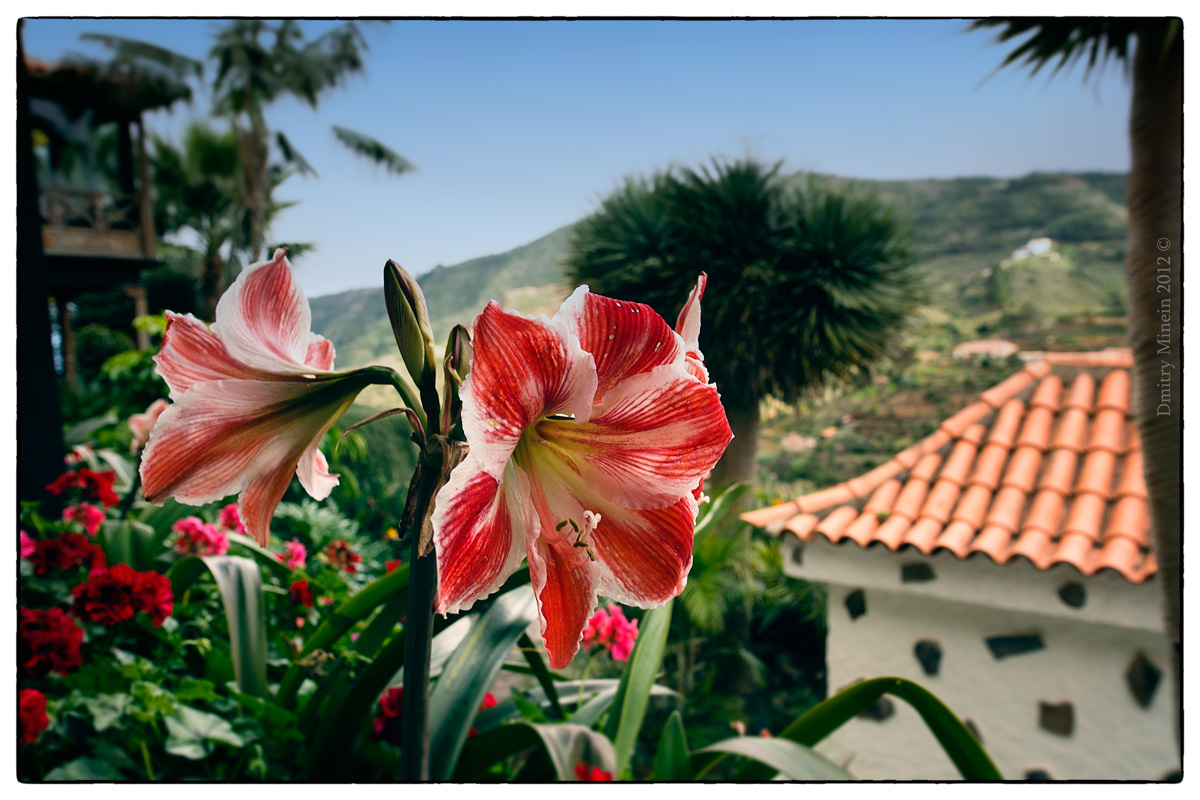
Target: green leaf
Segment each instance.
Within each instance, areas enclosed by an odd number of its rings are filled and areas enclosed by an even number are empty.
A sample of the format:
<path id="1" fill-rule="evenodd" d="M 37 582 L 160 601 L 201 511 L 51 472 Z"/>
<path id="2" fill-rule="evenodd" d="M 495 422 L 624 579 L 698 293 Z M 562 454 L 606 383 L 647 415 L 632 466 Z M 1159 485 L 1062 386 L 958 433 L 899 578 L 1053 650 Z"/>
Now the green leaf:
<path id="1" fill-rule="evenodd" d="M 339 605 L 314 632 L 306 642 L 299 656 L 285 674 L 277 692 L 277 702 L 284 707 L 294 707 L 297 692 L 307 671 L 297 661 L 317 650 L 326 650 L 355 624 L 373 613 L 376 607 L 389 601 L 393 596 L 406 594 L 409 580 L 409 564 L 404 564 L 374 581 Z"/>
<path id="2" fill-rule="evenodd" d="M 243 692 L 256 696 L 265 696 L 267 692 L 266 669 L 267 646 L 266 642 L 265 607 L 259 568 L 254 561 L 240 556 L 189 556 L 177 562 L 167 573 L 176 597 L 181 597 L 185 589 L 207 569 L 217 582 L 225 610 L 232 650 L 232 657 L 236 679 Z"/>
<path id="3" fill-rule="evenodd" d="M 777 738 L 790 740 L 811 747 L 859 713 L 885 693 L 893 695 L 910 704 L 920 715 L 952 761 L 966 780 L 1002 780 L 1000 773 L 968 728 L 935 696 L 917 684 L 902 678 L 884 677 L 860 682 L 845 689 L 812 708 L 789 725 Z M 765 780 L 770 778 L 770 769 L 757 765 L 749 765 L 738 774 L 739 780 Z"/>
<path id="4" fill-rule="evenodd" d="M 63 434 L 63 443 L 69 447 L 75 445 L 87 443 L 95 432 L 105 427 L 116 424 L 121 420 L 114 414 L 108 413 L 103 415 L 86 419 L 75 425 Z"/>
<path id="5" fill-rule="evenodd" d="M 784 738 L 735 737 L 701 749 L 700 753 L 720 752 L 744 756 L 766 764 L 790 780 L 811 781 L 839 781 L 852 779 L 845 771 L 809 748 Z"/>
<path id="6" fill-rule="evenodd" d="M 575 771 L 577 764 L 584 763 L 618 776 L 617 754 L 612 742 L 605 736 L 586 727 L 569 723 L 554 724 L 534 724 L 530 725 L 540 738 L 551 761 L 558 781 L 578 781 Z"/>
<path id="7" fill-rule="evenodd" d="M 653 779 L 657 781 L 683 781 L 690 780 L 692 776 L 686 733 L 680 712 L 677 710 L 672 713 L 663 729 L 656 754 Z"/>
<path id="8" fill-rule="evenodd" d="M 125 564 L 136 570 L 143 571 L 153 570 L 154 557 L 159 549 L 159 542 L 155 530 L 145 523 L 131 520 L 108 520 L 103 523 L 98 539 L 109 565 Z"/>
<path id="9" fill-rule="evenodd" d="M 522 635 L 518 641 L 518 646 L 530 669 L 545 693 L 555 719 L 561 720 L 566 717 L 558 697 L 554 682 L 554 678 L 542 656 L 541 652 L 527 633 Z"/>
<path id="10" fill-rule="evenodd" d="M 183 678 L 178 688 L 174 691 L 174 695 L 177 700 L 190 700 L 206 702 L 212 702 L 218 700 L 219 696 L 214 690 L 214 684 L 209 681 L 191 678 Z"/>
<path id="11" fill-rule="evenodd" d="M 55 768 L 45 775 L 44 780 L 48 782 L 89 781 L 104 781 L 123 780 L 125 776 L 112 764 L 106 760 L 91 758 L 79 758 Z"/>
<path id="12" fill-rule="evenodd" d="M 176 715 L 164 718 L 169 735 L 164 747 L 168 753 L 192 760 L 198 760 L 207 757 L 212 750 L 213 743 L 222 743 L 237 747 L 244 746 L 244 740 L 233 729 L 229 722 L 219 716 L 186 706 L 180 706 Z"/>
<path id="13" fill-rule="evenodd" d="M 750 485 L 744 482 L 735 484 L 729 487 L 716 498 L 710 502 L 707 512 L 697 521 L 695 528 L 695 540 L 700 540 L 727 518 L 732 513 L 736 510 L 740 501 L 750 489 Z"/>
<path id="14" fill-rule="evenodd" d="M 266 567 L 286 584 L 290 584 L 293 577 L 293 570 L 280 560 L 278 555 L 258 545 L 256 541 L 251 537 L 228 531 L 226 535 L 230 543 L 248 551 L 259 564 Z"/>
<path id="15" fill-rule="evenodd" d="M 617 753 L 618 774 L 628 766 L 646 711 L 650 695 L 661 666 L 671 619 L 673 599 L 660 608 L 648 611 L 641 618 L 638 639 L 621 679 L 614 705 L 614 712 L 610 714 L 605 733 L 612 739 Z"/>
<path id="16" fill-rule="evenodd" d="M 411 162 L 370 136 L 335 125 L 333 129 L 335 137 L 355 153 L 375 163 L 384 167 L 386 171 L 396 175 L 401 175 L 416 169 Z"/>
<path id="17" fill-rule="evenodd" d="M 523 718 L 527 721 L 540 723 L 549 721 L 546 716 L 541 707 L 530 700 L 527 694 L 514 687 L 512 689 L 512 698 L 518 710 Z"/>
<path id="18" fill-rule="evenodd" d="M 132 700 L 130 694 L 100 694 L 95 697 L 85 698 L 85 705 L 92 717 L 93 728 L 98 732 L 103 732 L 117 723 L 126 712 Z"/>
<path id="19" fill-rule="evenodd" d="M 448 780 L 452 775 L 473 720 L 487 690 L 499 672 L 505 658 L 528 626 L 537 619 L 536 605 L 532 588 L 520 587 L 498 597 L 466 635 L 445 666 L 430 696 L 428 711 L 428 728 L 430 732 L 430 776 L 432 780 Z"/>

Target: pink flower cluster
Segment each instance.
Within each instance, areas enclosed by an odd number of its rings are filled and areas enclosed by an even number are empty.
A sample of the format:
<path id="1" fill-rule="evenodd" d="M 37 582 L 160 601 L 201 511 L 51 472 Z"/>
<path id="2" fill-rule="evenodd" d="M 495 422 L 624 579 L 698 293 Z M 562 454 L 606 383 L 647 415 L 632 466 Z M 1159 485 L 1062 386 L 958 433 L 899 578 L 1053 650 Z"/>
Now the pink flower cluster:
<path id="1" fill-rule="evenodd" d="M 245 527 L 240 518 L 237 503 L 231 503 L 222 508 L 218 515 L 218 526 L 223 529 L 241 534 L 245 534 Z"/>
<path id="2" fill-rule="evenodd" d="M 638 635 L 638 620 L 627 620 L 620 606 L 613 605 L 607 609 L 603 608 L 598 609 L 589 620 L 583 634 L 583 648 L 602 647 L 617 661 L 627 661 L 632 651 Z"/>
<path id="3" fill-rule="evenodd" d="M 75 522 L 81 525 L 88 534 L 94 536 L 106 518 L 103 508 L 83 501 L 77 505 L 68 507 L 63 511 L 62 518 L 64 522 Z"/>
<path id="4" fill-rule="evenodd" d="M 174 545 L 176 551 L 180 556 L 194 555 L 201 556 L 222 555 L 227 552 L 229 545 L 226 535 L 211 523 L 206 523 L 194 515 L 179 520 L 171 528 L 177 534 Z"/>
<path id="5" fill-rule="evenodd" d="M 278 559 L 291 569 L 304 569 L 306 565 L 306 560 L 307 552 L 305 546 L 294 538 L 293 540 L 284 544 L 285 553 L 277 554 Z"/>

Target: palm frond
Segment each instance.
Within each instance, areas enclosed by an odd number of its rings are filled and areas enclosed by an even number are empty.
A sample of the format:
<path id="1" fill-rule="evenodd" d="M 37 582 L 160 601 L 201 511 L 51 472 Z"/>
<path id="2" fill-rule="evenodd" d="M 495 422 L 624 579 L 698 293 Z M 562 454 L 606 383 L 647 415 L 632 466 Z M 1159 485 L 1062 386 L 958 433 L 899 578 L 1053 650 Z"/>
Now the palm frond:
<path id="1" fill-rule="evenodd" d="M 318 176 L 316 171 L 303 155 L 299 153 L 290 142 L 286 135 L 280 131 L 276 131 L 276 142 L 286 162 L 295 165 L 299 174 L 306 175 Z"/>
<path id="2" fill-rule="evenodd" d="M 996 18 L 976 20 L 969 29 L 1001 28 L 995 40 L 1001 44 L 1025 37 L 1007 56 L 997 70 L 1013 65 L 1029 67 L 1033 76 L 1048 64 L 1054 64 L 1052 75 L 1086 57 L 1084 80 L 1088 78 L 1096 67 L 1102 67 L 1112 58 L 1129 67 L 1132 51 L 1130 40 L 1137 33 L 1141 20 L 1096 17 L 1092 18 L 1008 19 Z"/>
<path id="3" fill-rule="evenodd" d="M 139 40 L 114 35 L 93 33 L 84 33 L 79 36 L 81 40 L 95 42 L 111 50 L 115 57 L 126 59 L 139 59 L 162 66 L 185 78 L 191 76 L 198 78 L 203 77 L 203 63 L 169 49 Z"/>
<path id="4" fill-rule="evenodd" d="M 388 173 L 400 175 L 416 170 L 415 166 L 406 159 L 377 140 L 364 134 L 334 125 L 333 130 L 335 137 L 354 152 L 378 165 L 383 166 Z"/>

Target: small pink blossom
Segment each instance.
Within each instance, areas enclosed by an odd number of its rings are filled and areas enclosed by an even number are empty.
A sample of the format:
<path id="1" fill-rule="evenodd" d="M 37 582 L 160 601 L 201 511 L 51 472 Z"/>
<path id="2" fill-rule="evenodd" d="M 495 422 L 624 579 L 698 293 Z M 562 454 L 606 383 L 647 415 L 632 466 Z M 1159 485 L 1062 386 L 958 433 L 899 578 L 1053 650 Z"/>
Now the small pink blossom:
<path id="1" fill-rule="evenodd" d="M 236 503 L 231 503 L 222 508 L 218 514 L 218 524 L 221 528 L 241 534 L 245 532 L 244 524 L 241 522 Z"/>
<path id="2" fill-rule="evenodd" d="M 63 512 L 62 519 L 66 522 L 78 522 L 89 535 L 95 535 L 106 518 L 104 510 L 94 505 L 84 502 L 74 506 L 69 506 Z"/>
<path id="3" fill-rule="evenodd" d="M 29 559 L 37 552 L 36 540 L 29 536 L 24 530 L 20 530 L 20 557 L 24 559 Z"/>
<path id="4" fill-rule="evenodd" d="M 226 535 L 213 525 L 193 516 L 189 516 L 178 521 L 171 527 L 177 534 L 174 545 L 178 555 L 192 555 L 203 556 L 222 555 L 227 552 L 229 545 Z"/>
<path id="5" fill-rule="evenodd" d="M 167 401 L 161 398 L 154 401 L 143 413 L 131 415 L 127 423 L 132 435 L 131 452 L 136 453 L 147 443 L 152 430 L 163 412 L 169 405 Z"/>
<path id="6" fill-rule="evenodd" d="M 277 554 L 278 559 L 292 569 L 303 569 L 306 565 L 306 556 L 307 554 L 305 546 L 294 538 L 293 540 L 284 544 L 285 552 L 281 554 Z"/>
<path id="7" fill-rule="evenodd" d="M 635 644 L 638 633 L 638 621 L 625 618 L 622 608 L 614 605 L 606 609 L 602 608 L 597 610 L 588 621 L 583 634 L 583 648 L 602 647 L 615 661 L 627 661 Z"/>

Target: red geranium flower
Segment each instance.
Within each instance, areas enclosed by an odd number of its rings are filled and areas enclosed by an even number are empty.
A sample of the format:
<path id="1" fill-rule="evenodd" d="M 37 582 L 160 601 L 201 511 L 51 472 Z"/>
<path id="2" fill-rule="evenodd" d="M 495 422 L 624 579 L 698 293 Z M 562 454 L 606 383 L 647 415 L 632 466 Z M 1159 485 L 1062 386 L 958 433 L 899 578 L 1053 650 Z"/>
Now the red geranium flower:
<path id="1" fill-rule="evenodd" d="M 576 778 L 580 781 L 591 782 L 612 781 L 613 777 L 612 773 L 600 769 L 600 766 L 591 766 L 589 771 L 589 765 L 585 762 L 579 762 L 576 766 L 575 770 Z"/>
<path id="2" fill-rule="evenodd" d="M 385 561 L 385 572 L 388 573 L 395 571 L 398 567 L 402 565 L 402 559 L 396 559 L 394 560 L 389 560 Z"/>
<path id="3" fill-rule="evenodd" d="M 289 596 L 292 601 L 307 608 L 312 608 L 314 604 L 314 596 L 309 586 L 309 582 L 305 578 L 292 583 L 289 588 Z"/>
<path id="4" fill-rule="evenodd" d="M 107 507 L 119 505 L 120 499 L 113 490 L 113 484 L 115 480 L 115 473 L 111 469 L 100 473 L 83 467 L 78 472 L 72 471 L 66 472 L 46 487 L 48 493 L 54 497 L 74 488 L 79 489 L 89 496 L 97 500 Z"/>
<path id="5" fill-rule="evenodd" d="M 46 713 L 47 702 L 43 693 L 35 689 L 21 689 L 19 696 L 19 707 L 20 741 L 24 744 L 32 744 L 37 740 L 41 732 L 47 729 L 49 725 L 49 719 Z"/>
<path id="6" fill-rule="evenodd" d="M 51 670 L 65 676 L 69 671 L 82 663 L 80 649 L 83 639 L 83 630 L 61 608 L 52 608 L 47 610 L 19 608 L 19 661 L 26 673 L 32 675 L 42 675 Z"/>
<path id="7" fill-rule="evenodd" d="M 403 704 L 403 687 L 394 687 L 386 690 L 379 698 L 380 713 L 374 719 L 371 737 L 372 741 L 384 741 L 391 744 L 400 745 L 402 732 L 401 725 L 401 719 Z"/>
<path id="8" fill-rule="evenodd" d="M 110 569 L 101 569 L 93 571 L 87 582 L 71 589 L 75 599 L 72 612 L 77 617 L 110 626 L 129 620 L 139 611 L 149 614 L 157 627 L 173 611 L 173 597 L 168 579 L 154 572 L 138 572 L 123 564 L 119 564 Z"/>
<path id="9" fill-rule="evenodd" d="M 478 711 L 482 712 L 495 707 L 498 702 L 493 693 L 487 692 Z M 473 726 L 469 729 L 468 738 L 478 735 L 478 729 Z"/>
<path id="10" fill-rule="evenodd" d="M 38 540 L 34 543 L 34 553 L 28 558 L 34 565 L 36 574 L 41 575 L 57 570 L 77 569 L 84 566 L 90 569 L 104 568 L 106 562 L 103 550 L 92 543 L 85 535 L 76 533 L 65 533 L 57 537 Z"/>
<path id="11" fill-rule="evenodd" d="M 326 555 L 332 565 L 343 570 L 348 574 L 357 573 L 358 565 L 361 561 L 361 557 L 351 549 L 350 545 L 344 540 L 339 539 L 327 546 Z"/>
<path id="12" fill-rule="evenodd" d="M 100 528 L 106 517 L 105 512 L 99 507 L 85 502 L 74 506 L 69 506 L 63 511 L 62 520 L 69 522 L 73 521 L 80 524 L 88 534 L 94 536 Z"/>

